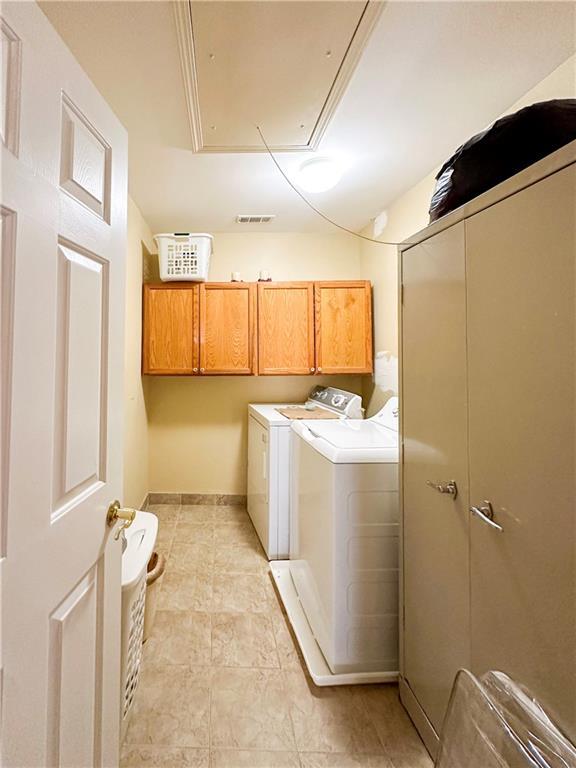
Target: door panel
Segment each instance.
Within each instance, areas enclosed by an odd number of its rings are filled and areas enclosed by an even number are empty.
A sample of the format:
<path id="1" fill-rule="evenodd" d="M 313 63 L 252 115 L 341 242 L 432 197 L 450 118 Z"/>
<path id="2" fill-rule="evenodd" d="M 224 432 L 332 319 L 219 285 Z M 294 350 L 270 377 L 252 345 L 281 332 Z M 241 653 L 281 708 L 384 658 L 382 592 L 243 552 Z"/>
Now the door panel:
<path id="1" fill-rule="evenodd" d="M 575 445 L 576 435 L 575 382 L 576 343 L 575 334 L 576 172 L 574 165 L 472 217 L 466 224 L 469 322 L 470 498 L 474 505 L 491 500 L 495 519 L 504 532 L 495 531 L 477 518 L 471 518 L 472 670 L 477 674 L 496 667 L 530 688 L 543 706 L 556 715 L 573 740 L 576 736 L 576 584 Z"/>
<path id="2" fill-rule="evenodd" d="M 308 375 L 315 372 L 314 351 L 314 283 L 298 282 L 294 283 L 258 283 L 258 369 L 260 375 Z"/>
<path id="3" fill-rule="evenodd" d="M 199 288 L 195 285 L 172 285 L 163 286 L 144 285 L 143 364 L 143 374 L 190 374 L 198 372 L 199 342 Z"/>
<path id="4" fill-rule="evenodd" d="M 121 549 L 106 526 L 107 505 L 120 495 L 122 484 L 122 399 L 124 287 L 127 189 L 127 136 L 119 123 L 35 3 L 7 3 L 1 9 L 21 57 L 7 109 L 19 117 L 12 125 L 12 141 L 2 147 L 3 236 L 2 277 L 9 275 L 9 286 L 2 285 L 2 374 L 2 426 L 10 430 L 3 438 L 2 469 L 5 538 L 2 562 L 2 764 L 6 766 L 117 765 L 119 735 Z M 74 134 L 63 117 L 64 113 L 75 116 Z M 7 238 L 3 233 L 6 222 L 12 224 Z"/>
<path id="5" fill-rule="evenodd" d="M 103 334 L 107 325 L 105 297 L 108 291 L 108 275 L 107 262 L 73 248 L 60 244 L 58 248 L 58 318 L 56 348 L 56 399 L 54 469 L 54 514 L 58 514 L 61 506 L 69 496 L 81 487 L 85 488 L 105 475 L 106 422 L 102 412 L 102 399 L 106 394 L 105 382 L 107 378 L 106 359 L 103 348 Z"/>
<path id="6" fill-rule="evenodd" d="M 244 284 L 209 283 L 200 285 L 200 373 L 205 374 L 250 374 L 254 372 L 255 328 L 255 302 L 256 292 L 254 284 Z"/>
<path id="7" fill-rule="evenodd" d="M 316 369 L 318 373 L 330 374 L 337 373 L 372 373 L 372 332 L 371 287 L 369 282 L 363 281 L 353 282 L 315 282 Z"/>
<path id="8" fill-rule="evenodd" d="M 404 577 L 403 675 L 439 734 L 454 677 L 458 669 L 469 665 L 468 558 L 468 507 L 465 264 L 464 224 L 460 224 L 404 252 L 402 256 L 402 386 L 401 411 L 403 442 L 403 568 Z M 459 495 L 455 499 L 428 486 L 427 481 L 444 482 L 456 480 Z"/>

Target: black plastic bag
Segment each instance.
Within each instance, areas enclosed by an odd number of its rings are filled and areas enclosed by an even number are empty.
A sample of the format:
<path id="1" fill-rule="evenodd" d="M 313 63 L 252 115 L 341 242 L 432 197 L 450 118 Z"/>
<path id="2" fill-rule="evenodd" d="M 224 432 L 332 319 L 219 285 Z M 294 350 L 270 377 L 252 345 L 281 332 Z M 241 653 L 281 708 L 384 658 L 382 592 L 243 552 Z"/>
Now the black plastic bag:
<path id="1" fill-rule="evenodd" d="M 501 118 L 485 131 L 473 137 L 460 147 L 442 167 L 436 177 L 436 184 L 429 209 L 430 223 L 434 221 L 522 170 L 568 143 L 576 139 L 576 99 L 559 99 L 534 104 L 506 117 Z"/>

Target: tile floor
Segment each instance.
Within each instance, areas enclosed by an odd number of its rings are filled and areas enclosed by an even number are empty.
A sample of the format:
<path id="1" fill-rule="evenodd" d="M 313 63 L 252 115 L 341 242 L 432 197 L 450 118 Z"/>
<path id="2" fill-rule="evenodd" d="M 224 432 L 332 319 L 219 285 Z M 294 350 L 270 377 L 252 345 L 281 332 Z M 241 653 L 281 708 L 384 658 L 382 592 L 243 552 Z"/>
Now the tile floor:
<path id="1" fill-rule="evenodd" d="M 157 505 L 149 508 L 160 517 L 158 549 L 168 556 L 153 634 L 145 645 L 142 676 L 122 754 L 122 767 L 159 766 L 170 768 L 431 768 L 432 763 L 398 700 L 397 688 L 393 685 L 317 688 L 308 678 L 268 574 L 266 558 L 243 506 L 191 506 Z"/>

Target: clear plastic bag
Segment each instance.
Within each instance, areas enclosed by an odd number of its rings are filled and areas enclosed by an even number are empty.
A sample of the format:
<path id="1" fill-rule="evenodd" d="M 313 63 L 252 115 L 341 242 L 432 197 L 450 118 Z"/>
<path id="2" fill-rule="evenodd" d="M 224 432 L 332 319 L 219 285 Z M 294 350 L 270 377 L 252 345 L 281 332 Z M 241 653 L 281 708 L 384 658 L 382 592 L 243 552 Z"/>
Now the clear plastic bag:
<path id="1" fill-rule="evenodd" d="M 460 670 L 456 677 L 441 737 L 435 768 L 576 768 L 576 749 L 560 731 L 529 692 L 502 672 L 489 672 L 478 681 L 468 670 Z"/>

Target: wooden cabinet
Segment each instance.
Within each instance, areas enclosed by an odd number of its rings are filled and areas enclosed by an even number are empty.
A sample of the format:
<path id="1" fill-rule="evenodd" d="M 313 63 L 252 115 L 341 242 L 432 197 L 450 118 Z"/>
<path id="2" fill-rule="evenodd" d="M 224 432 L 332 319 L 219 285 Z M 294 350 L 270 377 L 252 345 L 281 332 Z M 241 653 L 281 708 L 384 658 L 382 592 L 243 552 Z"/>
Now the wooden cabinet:
<path id="1" fill-rule="evenodd" d="M 258 283 L 258 372 L 262 375 L 309 375 L 315 372 L 314 307 L 314 290 L 312 282 L 284 282 L 280 283 Z"/>
<path id="2" fill-rule="evenodd" d="M 161 285 L 145 285 L 143 296 L 143 374 L 194 374 L 198 368 L 199 340 L 199 291 L 197 285 L 170 283 Z"/>
<path id="3" fill-rule="evenodd" d="M 352 281 L 344 282 L 315 282 L 315 324 L 316 346 L 316 368 L 318 373 L 328 374 L 343 373 L 358 374 L 373 372 L 371 288 L 369 281 Z"/>
<path id="4" fill-rule="evenodd" d="M 253 283 L 208 283 L 200 285 L 200 374 L 229 374 L 248 375 L 255 372 L 254 360 L 255 348 L 255 309 L 256 287 Z"/>
<path id="5" fill-rule="evenodd" d="M 368 281 L 340 281 L 336 282 L 229 283 L 165 283 L 144 285 L 143 354 L 143 373 L 161 375 L 291 375 L 368 373 L 372 371 L 372 332 L 371 287 Z"/>
<path id="6" fill-rule="evenodd" d="M 401 268 L 403 291 L 401 340 L 403 592 L 404 613 L 400 688 L 402 700 L 432 751 L 436 741 L 455 674 L 462 665 L 478 676 L 496 668 L 527 687 L 571 739 L 576 740 L 576 531 L 574 512 L 576 477 L 576 225 L 576 142 L 496 188 L 417 235 L 422 244 L 402 248 Z M 458 493 L 455 498 L 428 484 L 456 481 Z"/>

